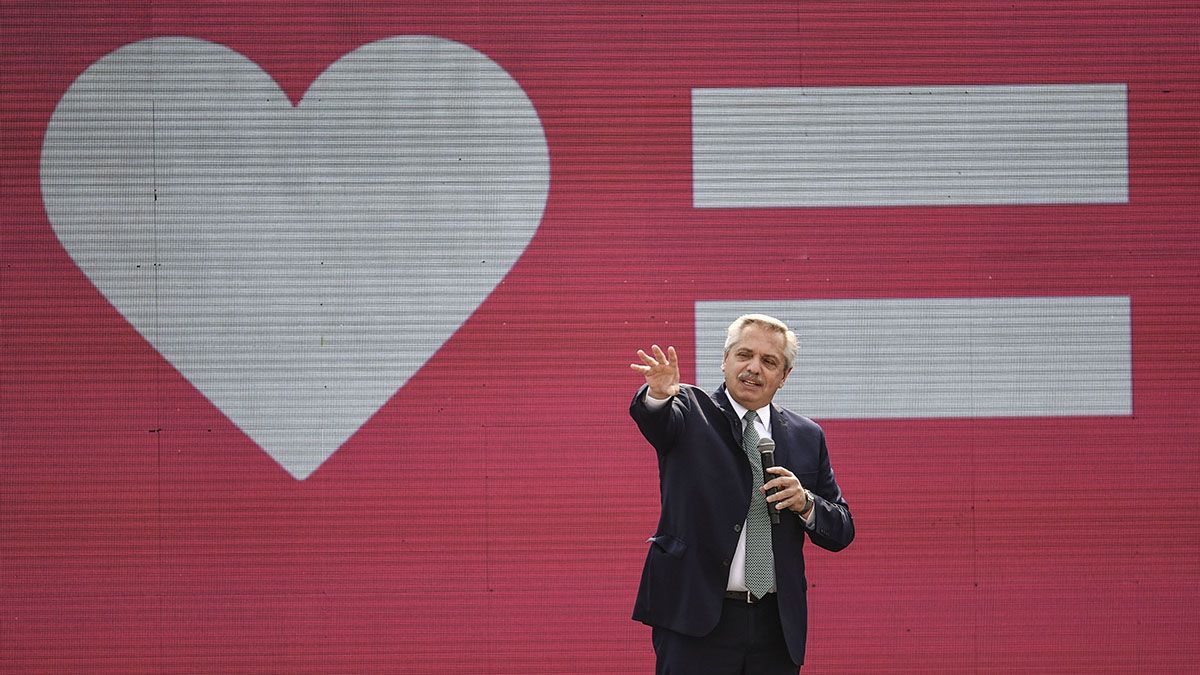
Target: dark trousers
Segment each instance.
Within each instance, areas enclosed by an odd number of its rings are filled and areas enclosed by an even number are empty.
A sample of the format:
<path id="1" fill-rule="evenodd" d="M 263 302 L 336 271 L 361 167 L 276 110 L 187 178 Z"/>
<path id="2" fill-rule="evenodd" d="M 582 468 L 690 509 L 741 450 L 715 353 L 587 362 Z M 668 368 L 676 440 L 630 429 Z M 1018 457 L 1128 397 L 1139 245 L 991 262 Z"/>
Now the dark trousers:
<path id="1" fill-rule="evenodd" d="M 789 656 L 781 626 L 776 597 L 772 594 L 755 604 L 729 599 L 724 600 L 721 618 L 713 632 L 701 637 L 693 637 L 656 627 L 652 630 L 652 640 L 656 655 L 656 674 L 663 675 L 796 675 L 799 669 Z"/>

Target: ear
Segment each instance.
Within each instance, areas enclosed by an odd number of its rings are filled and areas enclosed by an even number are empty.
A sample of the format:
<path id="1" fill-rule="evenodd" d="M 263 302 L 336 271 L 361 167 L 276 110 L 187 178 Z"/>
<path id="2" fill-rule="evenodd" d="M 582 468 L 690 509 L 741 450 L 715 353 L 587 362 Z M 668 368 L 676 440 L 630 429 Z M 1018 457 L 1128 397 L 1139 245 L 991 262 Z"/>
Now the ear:
<path id="1" fill-rule="evenodd" d="M 779 388 L 782 388 L 786 382 L 787 378 L 793 370 L 790 367 L 785 373 L 783 377 L 780 382 Z"/>

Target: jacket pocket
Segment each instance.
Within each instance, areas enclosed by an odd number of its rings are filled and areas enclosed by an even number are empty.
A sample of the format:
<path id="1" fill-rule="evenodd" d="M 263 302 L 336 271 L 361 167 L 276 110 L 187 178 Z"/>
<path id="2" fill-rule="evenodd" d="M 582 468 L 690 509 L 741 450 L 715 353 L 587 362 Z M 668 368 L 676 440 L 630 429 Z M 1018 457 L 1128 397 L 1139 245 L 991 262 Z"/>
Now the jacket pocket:
<path id="1" fill-rule="evenodd" d="M 672 557 L 680 558 L 687 549 L 687 545 L 685 541 L 668 534 L 657 534 L 648 539 L 648 542 L 652 544 L 652 548 L 656 549 Z"/>

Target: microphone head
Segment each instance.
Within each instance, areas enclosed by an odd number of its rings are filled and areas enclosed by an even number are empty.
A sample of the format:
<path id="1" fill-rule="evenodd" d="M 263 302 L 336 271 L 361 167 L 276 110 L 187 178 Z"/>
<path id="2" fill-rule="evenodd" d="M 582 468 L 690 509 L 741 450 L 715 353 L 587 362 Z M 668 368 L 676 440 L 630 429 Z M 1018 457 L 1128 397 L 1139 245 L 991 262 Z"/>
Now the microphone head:
<path id="1" fill-rule="evenodd" d="M 775 448 L 775 444 L 773 440 L 769 438 L 761 438 L 758 442 L 757 448 L 760 453 L 773 452 Z"/>

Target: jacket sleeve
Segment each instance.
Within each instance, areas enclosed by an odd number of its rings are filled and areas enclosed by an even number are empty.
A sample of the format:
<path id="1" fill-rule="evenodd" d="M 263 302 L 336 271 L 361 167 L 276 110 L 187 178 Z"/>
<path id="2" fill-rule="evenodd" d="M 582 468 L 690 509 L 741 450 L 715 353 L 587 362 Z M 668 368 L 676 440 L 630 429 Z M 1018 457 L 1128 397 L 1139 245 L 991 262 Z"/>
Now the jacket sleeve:
<path id="1" fill-rule="evenodd" d="M 672 449 L 683 432 L 685 416 L 689 405 L 689 398 L 692 394 L 691 390 L 682 386 L 679 394 L 673 397 L 664 405 L 653 409 L 646 405 L 645 396 L 648 390 L 648 385 L 643 385 L 634 396 L 630 405 L 630 414 L 643 435 L 661 456 Z"/>
<path id="2" fill-rule="evenodd" d="M 808 531 L 810 540 L 819 547 L 832 551 L 839 551 L 847 547 L 854 539 L 855 530 L 849 507 L 834 477 L 823 432 L 820 437 L 819 479 L 816 485 L 806 486 L 814 495 L 815 516 L 813 526 Z"/>

